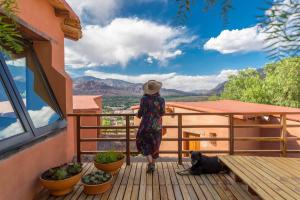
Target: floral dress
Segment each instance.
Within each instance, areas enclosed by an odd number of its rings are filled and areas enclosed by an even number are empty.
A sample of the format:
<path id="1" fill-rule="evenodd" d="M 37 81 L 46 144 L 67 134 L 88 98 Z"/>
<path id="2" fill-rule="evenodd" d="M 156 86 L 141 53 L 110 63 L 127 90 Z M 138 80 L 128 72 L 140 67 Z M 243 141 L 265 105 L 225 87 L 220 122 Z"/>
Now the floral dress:
<path id="1" fill-rule="evenodd" d="M 138 112 L 138 118 L 142 118 L 137 134 L 137 138 L 136 143 L 138 151 L 142 153 L 144 156 L 151 155 L 155 159 L 159 157 L 159 148 L 161 143 L 162 137 L 162 116 L 165 112 L 165 100 L 158 94 L 153 95 L 145 95 L 141 98 L 139 111 Z"/>

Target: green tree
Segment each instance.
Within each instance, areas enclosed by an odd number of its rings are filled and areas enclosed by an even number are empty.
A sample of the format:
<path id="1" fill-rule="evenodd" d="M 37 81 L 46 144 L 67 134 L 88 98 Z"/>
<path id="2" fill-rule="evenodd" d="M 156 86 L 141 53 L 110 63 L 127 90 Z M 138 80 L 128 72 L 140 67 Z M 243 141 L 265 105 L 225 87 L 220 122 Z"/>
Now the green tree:
<path id="1" fill-rule="evenodd" d="M 270 100 L 267 101 L 271 104 L 286 106 L 295 107 L 300 107 L 300 57 L 290 57 L 292 58 L 287 58 L 275 63 L 270 64 L 266 65 L 264 70 L 266 75 L 265 81 L 264 79 L 266 89 L 265 92 L 266 92 L 265 96 Z"/>
<path id="2" fill-rule="evenodd" d="M 230 76 L 228 81 L 225 85 L 223 93 L 221 95 L 221 99 L 227 99 L 238 100 L 246 102 L 263 103 L 283 106 L 296 107 L 300 107 L 300 57 L 290 57 L 274 63 L 268 64 L 264 67 L 264 74 L 260 74 L 257 70 L 253 69 L 249 69 L 241 71 L 236 75 Z"/>
<path id="3" fill-rule="evenodd" d="M 223 99 L 242 100 L 240 101 L 250 102 L 263 103 L 267 103 L 267 99 L 265 97 L 265 92 L 264 81 L 258 71 L 254 69 L 247 69 L 241 71 L 236 75 L 234 75 L 230 76 L 228 81 L 225 85 L 223 93 L 221 94 L 221 98 Z"/>
<path id="4" fill-rule="evenodd" d="M 17 9 L 15 0 L 0 0 L 0 9 L 4 14 L 5 15 L 0 15 L 0 51 L 4 52 L 10 55 L 10 54 L 15 53 L 19 53 L 23 51 L 23 46 L 24 44 L 22 40 L 22 37 L 18 29 L 18 25 L 17 24 L 14 20 L 14 13 L 15 13 Z"/>

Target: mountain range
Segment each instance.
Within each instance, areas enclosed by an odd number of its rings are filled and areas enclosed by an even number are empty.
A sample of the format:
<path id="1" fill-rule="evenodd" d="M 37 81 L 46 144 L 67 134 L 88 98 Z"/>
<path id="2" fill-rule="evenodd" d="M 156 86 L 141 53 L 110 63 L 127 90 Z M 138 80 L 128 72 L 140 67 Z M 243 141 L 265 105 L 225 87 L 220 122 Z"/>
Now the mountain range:
<path id="1" fill-rule="evenodd" d="M 131 83 L 126 81 L 115 79 L 101 79 L 89 76 L 84 76 L 73 79 L 73 91 L 75 95 L 91 95 L 114 96 L 139 96 L 143 94 L 143 89 L 142 91 L 143 84 L 139 83 Z M 170 89 L 162 88 L 160 93 L 164 96 L 196 96 L 198 95 L 203 96 L 207 96 L 213 94 L 218 94 L 222 91 L 224 87 L 224 82 L 215 88 L 211 90 L 207 90 L 195 91 L 187 92 L 174 89 Z"/>

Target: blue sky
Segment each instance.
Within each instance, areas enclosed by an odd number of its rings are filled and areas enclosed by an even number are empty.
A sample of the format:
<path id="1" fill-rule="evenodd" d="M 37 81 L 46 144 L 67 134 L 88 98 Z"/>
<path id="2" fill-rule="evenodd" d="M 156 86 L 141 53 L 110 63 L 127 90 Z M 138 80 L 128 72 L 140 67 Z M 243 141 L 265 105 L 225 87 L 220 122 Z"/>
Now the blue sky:
<path id="1" fill-rule="evenodd" d="M 75 0 L 67 0 L 75 11 L 81 17 L 83 28 L 83 38 L 77 42 L 66 41 L 66 60 L 67 70 L 72 77 L 87 75 L 99 78 L 114 78 L 137 83 L 146 81 L 150 79 L 156 79 L 162 81 L 165 87 L 186 90 L 210 89 L 227 79 L 228 75 L 237 73 L 238 70 L 248 68 L 260 68 L 269 62 L 263 50 L 263 36 L 259 32 L 256 16 L 264 13 L 258 8 L 265 7 L 262 0 L 251 0 L 251 2 L 243 0 L 233 0 L 233 7 L 228 14 L 228 24 L 224 24 L 220 14 L 220 4 L 207 12 L 203 12 L 203 0 L 195 0 L 191 14 L 185 23 L 179 25 L 176 15 L 178 6 L 175 0 L 92 0 L 87 1 Z"/>

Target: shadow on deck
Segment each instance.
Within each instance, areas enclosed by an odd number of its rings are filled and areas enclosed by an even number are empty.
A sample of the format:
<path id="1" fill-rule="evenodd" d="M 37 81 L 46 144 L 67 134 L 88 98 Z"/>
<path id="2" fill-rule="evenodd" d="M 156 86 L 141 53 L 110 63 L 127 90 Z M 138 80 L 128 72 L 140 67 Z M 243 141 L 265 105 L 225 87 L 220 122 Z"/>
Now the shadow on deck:
<path id="1" fill-rule="evenodd" d="M 176 162 L 158 162 L 156 166 L 156 171 L 152 174 L 146 174 L 146 162 L 134 162 L 129 166 L 123 165 L 119 173 L 114 178 L 114 183 L 112 189 L 101 195 L 93 196 L 84 195 L 81 183 L 77 184 L 73 192 L 66 196 L 62 197 L 53 197 L 45 190 L 41 192 L 37 199 L 42 200 L 66 200 L 70 199 L 75 200 L 89 200 L 108 199 L 112 200 L 119 199 L 141 200 L 146 199 L 151 199 L 155 200 L 162 199 L 216 199 L 220 200 L 233 199 L 245 200 L 250 199 L 258 199 L 258 197 L 253 196 L 249 193 L 244 185 L 237 183 L 227 174 L 193 176 L 181 176 L 174 173 L 178 170 L 189 167 L 190 163 L 185 162 L 182 166 L 177 164 Z M 84 173 L 87 173 L 95 169 L 93 163 L 84 163 Z"/>

